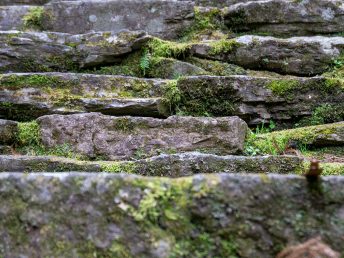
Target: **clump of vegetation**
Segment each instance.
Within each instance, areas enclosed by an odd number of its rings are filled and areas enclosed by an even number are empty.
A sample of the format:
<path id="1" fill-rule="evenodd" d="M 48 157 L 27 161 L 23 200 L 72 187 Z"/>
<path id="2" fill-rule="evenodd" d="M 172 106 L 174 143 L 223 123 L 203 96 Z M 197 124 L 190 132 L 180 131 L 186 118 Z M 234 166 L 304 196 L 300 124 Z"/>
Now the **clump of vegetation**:
<path id="1" fill-rule="evenodd" d="M 169 106 L 170 112 L 171 113 L 173 113 L 178 108 L 181 101 L 181 92 L 178 86 L 178 81 L 176 80 L 172 80 L 163 87 L 163 100 L 165 103 L 165 104 Z"/>
<path id="2" fill-rule="evenodd" d="M 235 39 L 229 39 L 223 38 L 223 39 L 210 43 L 210 45 L 211 49 L 209 53 L 212 55 L 224 54 L 228 53 L 232 51 L 239 46 L 240 46 L 240 42 L 239 44 Z"/>
<path id="3" fill-rule="evenodd" d="M 176 58 L 184 58 L 188 55 L 188 51 L 191 47 L 190 44 L 186 43 L 181 43 L 162 40 L 157 38 L 153 38 L 148 44 L 148 49 L 153 57 L 157 57 Z"/>
<path id="4" fill-rule="evenodd" d="M 301 150 L 305 150 L 308 146 L 312 144 L 314 140 L 320 135 L 324 135 L 331 134 L 337 130 L 337 128 L 343 126 L 340 124 L 327 124 L 325 125 L 304 127 L 295 129 L 292 129 L 260 134 L 256 134 L 252 132 L 247 136 L 246 143 L 246 148 L 251 155 L 253 151 L 257 154 L 265 154 L 278 155 L 283 153 L 286 149 L 289 143 L 296 142 Z"/>
<path id="5" fill-rule="evenodd" d="M 199 40 L 200 35 L 209 34 L 213 35 L 219 33 L 217 34 L 224 35 L 219 32 L 217 32 L 225 28 L 223 14 L 221 10 L 217 8 L 213 8 L 201 9 L 198 7 L 194 7 L 194 21 L 191 27 L 185 31 L 181 41 L 185 42 L 188 41 L 195 41 Z"/>
<path id="6" fill-rule="evenodd" d="M 43 29 L 43 25 L 44 9 L 43 7 L 31 7 L 29 11 L 23 18 L 25 28 L 31 28 L 41 30 Z"/>
<path id="7" fill-rule="evenodd" d="M 332 123 L 343 121 L 344 121 L 344 104 L 340 103 L 341 104 L 323 104 L 318 107 L 312 112 L 312 116 L 309 118 L 302 119 L 300 122 L 295 125 L 297 127 L 314 125 L 318 125 Z"/>
<path id="8" fill-rule="evenodd" d="M 109 173 L 125 173 L 132 174 L 137 172 L 137 164 L 134 162 L 102 162 L 100 163 L 101 169 L 101 171 Z"/>

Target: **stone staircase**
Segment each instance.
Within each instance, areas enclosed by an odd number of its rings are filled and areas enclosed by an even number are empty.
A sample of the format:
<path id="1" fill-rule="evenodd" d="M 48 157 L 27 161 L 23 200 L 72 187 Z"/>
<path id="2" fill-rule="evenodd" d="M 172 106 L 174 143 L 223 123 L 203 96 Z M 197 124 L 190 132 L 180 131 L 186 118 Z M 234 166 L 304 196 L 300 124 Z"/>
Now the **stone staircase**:
<path id="1" fill-rule="evenodd" d="M 160 257 L 228 257 L 249 258 L 274 257 L 287 246 L 301 243 L 318 236 L 333 250 L 344 255 L 344 192 L 343 187 L 344 159 L 344 3 L 340 0 L 96 0 L 0 0 L 0 199 L 0 257 Z M 313 182 L 305 178 L 311 157 L 320 159 L 324 175 Z"/>

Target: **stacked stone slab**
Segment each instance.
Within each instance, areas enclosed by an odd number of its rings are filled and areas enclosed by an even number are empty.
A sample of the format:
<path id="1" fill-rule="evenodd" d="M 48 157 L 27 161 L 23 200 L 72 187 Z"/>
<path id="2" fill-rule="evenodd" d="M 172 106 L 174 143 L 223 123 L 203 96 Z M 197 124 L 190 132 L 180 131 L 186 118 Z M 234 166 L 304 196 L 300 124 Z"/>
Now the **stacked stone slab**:
<path id="1" fill-rule="evenodd" d="M 307 163 L 293 148 L 300 145 L 311 148 L 344 146 L 344 122 L 255 135 L 255 146 L 248 128 L 274 121 L 278 127 L 292 127 L 295 123 L 311 118 L 320 107 L 331 107 L 337 120 L 343 117 L 343 77 L 330 78 L 326 73 L 332 68 L 341 69 L 344 47 L 344 5 L 341 0 L 124 0 L 0 0 L 0 139 L 0 199 L 4 205 L 0 205 L 0 257 L 274 257 L 288 245 L 298 244 L 317 236 L 335 251 L 343 253 L 343 177 L 322 177 L 312 181 L 300 176 L 307 172 Z M 253 156 L 262 144 L 286 148 L 277 150 L 279 155 Z M 286 155 L 290 149 L 300 156 Z"/>

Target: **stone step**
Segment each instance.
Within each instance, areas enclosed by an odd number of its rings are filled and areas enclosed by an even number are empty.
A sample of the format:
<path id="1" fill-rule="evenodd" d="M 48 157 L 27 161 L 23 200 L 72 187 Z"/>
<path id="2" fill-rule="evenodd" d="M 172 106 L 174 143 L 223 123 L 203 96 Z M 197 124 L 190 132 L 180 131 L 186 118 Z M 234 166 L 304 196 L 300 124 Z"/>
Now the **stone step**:
<path id="1" fill-rule="evenodd" d="M 8 31 L 2 31 L 0 34 L 0 72 L 18 71 L 19 72 L 37 72 L 60 71 L 71 71 L 83 68 L 89 68 L 102 65 L 113 64 L 122 60 L 123 56 L 141 48 L 150 38 L 142 31 L 131 32 L 127 31 L 123 31 L 116 34 L 109 32 L 104 32 L 75 35 L 61 33 L 47 32 L 30 32 Z"/>
<path id="2" fill-rule="evenodd" d="M 16 143 L 16 147 L 30 152 L 35 151 L 56 153 L 67 152 L 81 155 L 85 158 L 95 158 L 107 160 L 125 160 L 146 157 L 151 157 L 161 153 L 197 151 L 225 155 L 243 152 L 245 139 L 247 131 L 247 126 L 245 122 L 237 117 L 210 118 L 200 117 L 188 117 L 174 116 L 164 119 L 137 117 L 114 117 L 103 115 L 99 113 L 89 113 L 85 114 L 63 115 L 53 115 L 41 117 L 35 122 L 17 124 L 17 131 L 13 122 L 0 120 L 0 133 L 6 135 L 7 139 L 16 139 L 16 142 L 7 140 L 3 143 L 7 144 Z M 8 130 L 9 126 L 13 126 L 13 130 Z"/>
<path id="3" fill-rule="evenodd" d="M 45 4 L 49 2 L 49 0 L 0 0 L 0 6 L 13 5 L 41 5 Z"/>
<path id="4" fill-rule="evenodd" d="M 292 125 L 306 118 L 310 118 L 316 109 L 326 106 L 332 108 L 333 112 L 340 114 L 344 107 L 341 101 L 344 99 L 343 82 L 338 79 L 334 79 L 319 77 L 308 78 L 294 77 L 279 77 L 231 76 L 226 77 L 208 76 L 193 76 L 179 79 L 177 84 L 181 97 L 182 102 L 178 103 L 178 108 L 186 113 L 198 115 L 205 113 L 215 116 L 224 116 L 235 115 L 239 116 L 246 121 L 249 125 L 254 126 L 263 122 L 268 123 L 271 119 L 278 124 Z"/>
<path id="5" fill-rule="evenodd" d="M 172 116 L 165 120 L 161 119 L 133 117 L 114 117 L 102 115 L 98 113 L 88 113 L 90 114 L 62 115 L 54 115 L 41 117 L 37 120 L 39 127 L 42 144 L 48 148 L 52 148 L 59 145 L 68 144 L 71 146 L 72 150 L 88 157 L 95 157 L 100 156 L 110 160 L 127 159 L 140 155 L 144 155 L 148 157 L 156 155 L 157 153 L 178 152 L 201 150 L 211 153 L 218 154 L 235 154 L 243 151 L 245 138 L 247 130 L 247 126 L 245 122 L 237 117 L 209 118 Z"/>
<path id="6" fill-rule="evenodd" d="M 194 3 L 187 1 L 179 1 L 169 0 L 165 1 L 139 0 L 108 0 L 106 1 L 92 0 L 86 1 L 59 1 L 48 3 L 44 8 L 44 13 L 42 17 L 42 29 L 52 31 L 65 32 L 75 34 L 86 33 L 92 31 L 109 31 L 118 32 L 124 29 L 133 30 L 144 30 L 152 35 L 167 39 L 176 39 L 192 24 L 194 15 Z"/>
<path id="7" fill-rule="evenodd" d="M 143 32 L 135 32 L 123 31 L 117 34 L 104 32 L 76 35 L 47 32 L 33 32 L 1 31 L 0 36 L 0 72 L 7 72 L 11 71 L 26 72 L 70 71 L 116 64 L 124 60 L 128 54 L 147 46 L 145 45 L 152 38 Z M 205 59 L 216 60 L 235 64 L 249 69 L 273 71 L 283 74 L 291 74 L 303 76 L 308 76 L 320 74 L 328 70 L 336 59 L 339 59 L 344 48 L 344 37 L 325 37 L 321 36 L 309 37 L 296 37 L 284 39 L 249 35 L 227 40 L 184 44 L 180 50 L 180 56 L 193 56 Z M 176 43 L 170 42 L 163 42 L 166 51 L 172 51 Z M 152 48 L 153 52 L 158 50 Z"/>
<path id="8" fill-rule="evenodd" d="M 110 115 L 124 115 L 166 117 L 176 110 L 189 114 L 196 115 L 229 116 L 236 115 L 245 120 L 251 127 L 263 122 L 267 123 L 271 120 L 278 124 L 292 125 L 311 117 L 316 110 L 324 106 L 331 107 L 336 113 L 340 113 L 343 108 L 342 100 L 344 96 L 341 80 L 321 77 L 306 78 L 292 77 L 223 76 L 200 76 L 184 77 L 174 81 L 155 79 L 148 79 L 120 76 L 115 76 L 73 73 L 23 73 L 21 74 L 3 74 L 0 79 L 0 118 L 21 121 L 31 120 L 47 114 L 63 114 L 95 111 Z M 174 89 L 178 89 L 171 96 L 167 95 Z M 173 103 L 169 99 L 181 99 Z"/>
<path id="9" fill-rule="evenodd" d="M 342 0 L 314 0 L 310 1 L 278 0 L 267 0 L 263 1 L 239 1 L 243 3 L 229 6 L 224 12 L 224 21 L 227 26 L 238 32 L 244 32 L 251 31 L 255 33 L 261 33 L 281 36 L 300 35 L 310 35 L 340 33 L 344 32 L 344 6 Z"/>
<path id="10" fill-rule="evenodd" d="M 0 173 L 0 195 L 6 205 L 1 207 L 3 218 L 0 222 L 0 229 L 4 236 L 1 243 L 0 254 L 5 257 L 52 257 L 56 256 L 67 257 L 71 254 L 75 257 L 97 256 L 118 257 L 178 257 L 181 253 L 190 258 L 196 253 L 201 252 L 213 257 L 225 257 L 236 256 L 244 258 L 260 257 L 273 258 L 285 247 L 291 244 L 300 243 L 316 236 L 321 236 L 323 241 L 336 251 L 343 253 L 342 237 L 344 230 L 342 219 L 344 192 L 344 177 L 327 177 L 315 184 L 308 182 L 304 177 L 272 175 L 265 176 L 257 175 L 200 175 L 179 179 L 154 178 L 125 175 L 64 173 L 50 174 Z"/>
<path id="11" fill-rule="evenodd" d="M 34 156 L 0 155 L 0 172 L 66 172 L 70 171 L 93 172 L 126 173 L 148 176 L 180 177 L 203 173 L 258 173 L 295 174 L 302 174 L 304 169 L 303 159 L 296 156 L 258 156 L 254 157 L 238 156 L 220 156 L 195 152 L 175 154 L 164 154 L 150 158 L 132 161 L 113 162 L 109 161 L 96 161 L 92 162 L 47 156 Z"/>
<path id="12" fill-rule="evenodd" d="M 248 69 L 273 71 L 283 74 L 292 74 L 302 76 L 309 76 L 323 73 L 328 70 L 330 65 L 332 65 L 334 60 L 339 58 L 341 53 L 344 49 L 344 37 L 326 37 L 322 36 L 285 38 L 285 39 L 271 37 L 247 35 L 224 41 L 216 41 L 209 43 L 192 44 L 191 49 L 192 54 L 197 57 L 218 60 L 225 62 L 233 63 Z"/>
<path id="13" fill-rule="evenodd" d="M 89 112 L 99 112 L 110 115 L 125 115 L 140 116 L 163 117 L 170 115 L 170 109 L 168 104 L 158 97 L 163 95 L 162 91 L 168 85 L 169 81 L 154 79 L 145 79 L 129 77 L 86 74 L 64 73 L 28 73 L 24 74 L 3 74 L 0 78 L 0 118 L 9 119 L 19 121 L 29 121 L 48 114 L 67 114 Z"/>
<path id="14" fill-rule="evenodd" d="M 35 29 L 80 34 L 95 31 L 109 31 L 118 32 L 123 29 L 134 30 L 146 30 L 149 34 L 166 39 L 176 39 L 182 37 L 197 21 L 197 13 L 194 9 L 194 5 L 225 7 L 221 9 L 214 9 L 218 14 L 219 19 L 218 23 L 226 30 L 230 29 L 239 32 L 247 32 L 273 35 L 278 36 L 298 36 L 342 33 L 344 29 L 344 7 L 341 0 L 324 0 L 304 1 L 282 0 L 250 1 L 228 0 L 218 2 L 213 0 L 180 1 L 168 0 L 163 1 L 159 0 L 109 0 L 105 1 L 93 0 L 82 1 L 76 0 L 72 1 L 52 1 L 38 9 L 20 5 L 2 7 L 2 15 L 0 15 L 0 30 L 19 29 L 30 26 Z M 26 1 L 30 4 L 42 4 L 47 1 Z M 20 0 L 12 4 L 26 3 Z M 210 18 L 205 14 L 203 20 Z M 126 13 L 131 13 L 130 17 Z M 6 0 L 4 5 L 8 4 Z"/>

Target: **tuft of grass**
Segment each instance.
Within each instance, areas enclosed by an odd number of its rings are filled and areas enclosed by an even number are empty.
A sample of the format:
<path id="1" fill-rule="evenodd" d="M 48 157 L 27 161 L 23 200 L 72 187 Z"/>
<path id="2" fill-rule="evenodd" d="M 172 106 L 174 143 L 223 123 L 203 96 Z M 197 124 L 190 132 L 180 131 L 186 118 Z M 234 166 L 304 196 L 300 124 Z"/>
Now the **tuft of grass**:
<path id="1" fill-rule="evenodd" d="M 240 42 L 239 44 L 235 39 L 229 39 L 223 38 L 223 39 L 210 43 L 211 51 L 210 49 L 210 54 L 212 55 L 225 54 L 230 52 L 234 50 L 239 46 L 240 46 Z"/>
<path id="2" fill-rule="evenodd" d="M 44 9 L 43 7 L 34 7 L 30 8 L 28 13 L 23 17 L 24 25 L 25 28 L 31 28 L 41 30 L 43 29 L 43 25 Z"/>
<path id="3" fill-rule="evenodd" d="M 162 40 L 157 38 L 153 38 L 148 44 L 148 48 L 152 56 L 152 57 L 181 58 L 185 58 L 188 54 L 188 52 L 191 46 L 187 43 L 180 43 Z"/>
<path id="4" fill-rule="evenodd" d="M 163 88 L 163 101 L 169 106 L 170 112 L 171 113 L 173 113 L 180 103 L 181 101 L 181 92 L 178 86 L 178 81 L 176 80 L 170 80 Z"/>

